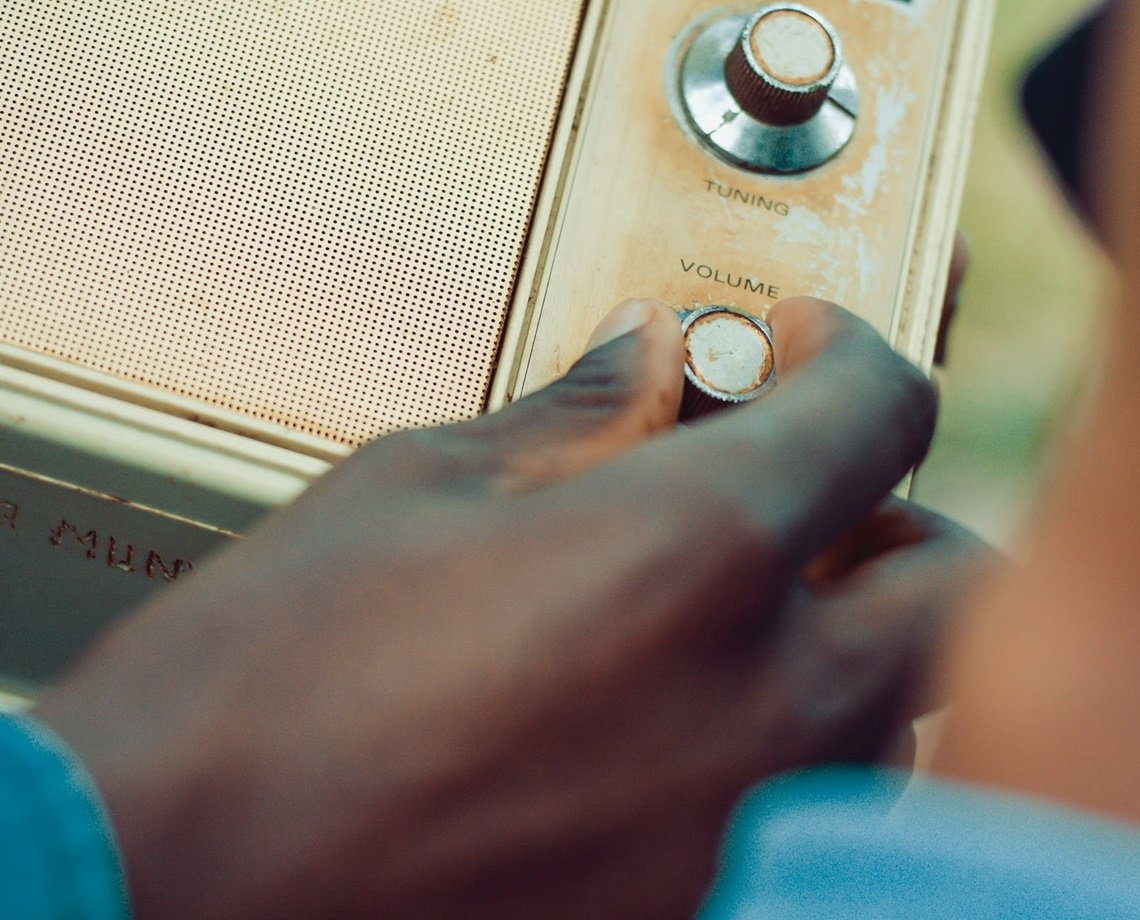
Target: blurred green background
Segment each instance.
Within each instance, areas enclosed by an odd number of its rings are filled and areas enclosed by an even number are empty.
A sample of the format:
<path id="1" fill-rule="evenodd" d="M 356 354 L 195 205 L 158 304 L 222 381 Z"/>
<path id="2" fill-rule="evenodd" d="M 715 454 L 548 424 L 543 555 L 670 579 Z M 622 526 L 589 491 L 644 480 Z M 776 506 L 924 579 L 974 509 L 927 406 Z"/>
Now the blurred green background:
<path id="1" fill-rule="evenodd" d="M 1104 303 L 1110 276 L 1101 252 L 1067 205 L 1021 116 L 1019 94 L 1022 77 L 1029 66 L 1095 4 L 1089 0 L 999 0 L 987 85 L 982 98 L 961 225 L 972 247 L 971 267 L 962 296 L 942 386 L 943 414 L 934 450 L 917 479 L 913 495 L 920 501 L 956 518 L 999 545 L 1011 546 L 1048 472 L 1057 442 L 1082 394 L 1101 339 Z"/>

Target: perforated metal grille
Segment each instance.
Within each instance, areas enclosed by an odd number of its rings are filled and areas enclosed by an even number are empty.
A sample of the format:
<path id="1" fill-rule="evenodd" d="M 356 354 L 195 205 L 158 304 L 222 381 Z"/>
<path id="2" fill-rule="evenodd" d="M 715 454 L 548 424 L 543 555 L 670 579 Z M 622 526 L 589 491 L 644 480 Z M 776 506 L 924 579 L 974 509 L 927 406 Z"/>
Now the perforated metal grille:
<path id="1" fill-rule="evenodd" d="M 476 414 L 483 405 L 584 0 L 3 0 L 0 9 L 0 340 L 322 437 L 356 444 L 377 433 Z"/>

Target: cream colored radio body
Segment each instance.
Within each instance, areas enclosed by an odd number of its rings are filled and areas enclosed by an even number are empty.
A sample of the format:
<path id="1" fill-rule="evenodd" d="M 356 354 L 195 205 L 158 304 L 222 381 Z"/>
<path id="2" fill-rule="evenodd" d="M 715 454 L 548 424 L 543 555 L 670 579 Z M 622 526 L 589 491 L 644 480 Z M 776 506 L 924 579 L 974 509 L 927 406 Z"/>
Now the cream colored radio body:
<path id="1" fill-rule="evenodd" d="M 782 3 L 764 23 L 751 23 L 761 6 L 689 0 L 480 0 L 426 4 L 404 0 L 205 0 L 26 0 L 0 15 L 0 669 L 15 688 L 46 680 L 115 616 L 150 592 L 185 576 L 266 510 L 287 503 L 339 458 L 370 437 L 492 410 L 560 375 L 579 354 L 599 317 L 625 296 L 654 296 L 685 310 L 723 303 L 762 319 L 773 302 L 792 293 L 825 296 L 861 313 L 913 361 L 930 365 L 991 15 L 991 0 L 813 0 L 809 8 Z"/>

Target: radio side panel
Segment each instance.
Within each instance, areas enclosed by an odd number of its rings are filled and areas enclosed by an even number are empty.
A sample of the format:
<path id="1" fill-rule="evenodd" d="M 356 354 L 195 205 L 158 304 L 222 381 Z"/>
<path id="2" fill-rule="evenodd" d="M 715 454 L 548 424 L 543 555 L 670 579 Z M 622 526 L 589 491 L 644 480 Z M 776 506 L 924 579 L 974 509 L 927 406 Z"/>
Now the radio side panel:
<path id="1" fill-rule="evenodd" d="M 0 676 L 0 686 L 27 693 L 60 671 L 114 619 L 150 595 L 194 574 L 204 560 L 253 524 L 262 514 L 291 500 L 328 467 L 327 463 L 142 407 L 120 402 L 21 370 L 0 366 Z"/>
<path id="2" fill-rule="evenodd" d="M 121 613 L 142 601 L 153 591 L 192 576 L 196 567 L 233 535 L 105 495 L 61 483 L 5 466 L 0 468 L 0 670 L 11 690 L 46 682 L 79 653 Z"/>

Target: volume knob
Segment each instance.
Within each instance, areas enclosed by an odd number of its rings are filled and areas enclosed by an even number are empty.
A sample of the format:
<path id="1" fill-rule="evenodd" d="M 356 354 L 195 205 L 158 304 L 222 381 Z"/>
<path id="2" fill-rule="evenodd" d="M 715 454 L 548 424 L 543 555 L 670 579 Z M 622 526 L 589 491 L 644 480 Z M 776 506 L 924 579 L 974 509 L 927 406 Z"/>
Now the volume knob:
<path id="1" fill-rule="evenodd" d="M 818 13 L 797 4 L 775 4 L 762 9 L 750 18 L 726 62 L 725 75 L 729 89 L 741 108 L 762 123 L 779 126 L 802 124 L 815 116 L 823 106 L 843 67 L 842 49 L 836 32 Z"/>
<path id="2" fill-rule="evenodd" d="M 734 307 L 717 305 L 681 314 L 686 357 L 685 375 L 686 379 L 681 417 L 686 420 L 732 405 L 754 400 L 776 385 L 775 356 L 772 332 L 766 324 L 754 316 Z"/>

